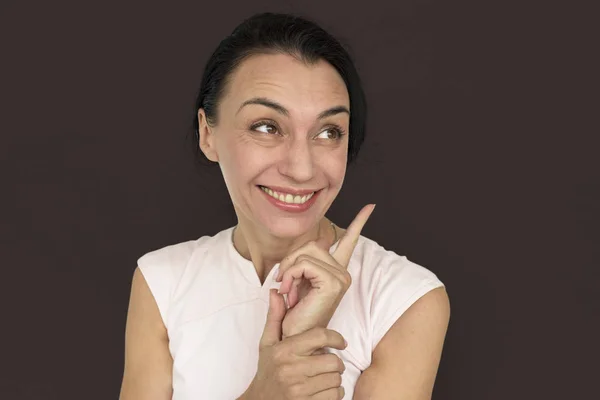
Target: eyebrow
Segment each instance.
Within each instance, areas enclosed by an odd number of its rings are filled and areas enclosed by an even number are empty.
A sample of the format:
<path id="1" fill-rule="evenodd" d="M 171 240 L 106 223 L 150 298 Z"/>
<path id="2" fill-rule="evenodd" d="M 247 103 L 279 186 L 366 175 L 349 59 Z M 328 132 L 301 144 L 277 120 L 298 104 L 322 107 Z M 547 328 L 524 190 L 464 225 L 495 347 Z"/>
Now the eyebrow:
<path id="1" fill-rule="evenodd" d="M 256 104 L 265 106 L 273 109 L 284 116 L 289 117 L 289 111 L 284 107 L 280 104 L 267 98 L 263 97 L 256 97 L 245 101 L 240 107 L 236 113 L 237 114 L 244 106 L 252 104 Z M 320 113 L 317 118 L 321 119 L 341 113 L 346 113 L 350 116 L 350 112 L 347 107 L 343 106 L 335 106 Z"/>

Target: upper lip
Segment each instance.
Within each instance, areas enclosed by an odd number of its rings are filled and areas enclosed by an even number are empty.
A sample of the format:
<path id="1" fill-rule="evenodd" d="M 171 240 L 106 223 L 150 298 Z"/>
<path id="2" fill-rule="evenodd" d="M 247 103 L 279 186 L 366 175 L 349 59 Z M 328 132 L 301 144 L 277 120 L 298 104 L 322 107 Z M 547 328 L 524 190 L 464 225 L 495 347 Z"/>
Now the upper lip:
<path id="1" fill-rule="evenodd" d="M 301 189 L 287 188 L 275 186 L 271 186 L 259 185 L 265 187 L 266 187 L 279 193 L 283 193 L 287 194 L 298 195 L 302 196 L 305 195 L 318 191 L 320 189 Z"/>

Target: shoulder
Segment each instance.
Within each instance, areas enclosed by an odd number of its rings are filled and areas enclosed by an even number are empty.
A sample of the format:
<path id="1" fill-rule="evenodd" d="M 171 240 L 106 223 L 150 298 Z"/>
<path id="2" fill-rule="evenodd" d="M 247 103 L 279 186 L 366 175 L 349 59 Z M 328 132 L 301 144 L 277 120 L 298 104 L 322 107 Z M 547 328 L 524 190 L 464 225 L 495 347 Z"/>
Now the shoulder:
<path id="1" fill-rule="evenodd" d="M 360 279 L 372 282 L 380 282 L 382 278 L 389 278 L 394 277 L 405 285 L 409 286 L 413 285 L 417 285 L 422 282 L 441 282 L 435 273 L 427 267 L 410 260 L 406 256 L 400 255 L 393 251 L 385 248 L 373 240 L 361 235 L 358 242 L 349 264 L 349 268 L 351 273 Z"/>
<path id="2" fill-rule="evenodd" d="M 188 259 L 190 258 L 193 252 L 207 243 L 211 237 L 207 236 L 202 236 L 200 238 L 167 245 L 158 248 L 147 252 L 138 258 L 138 265 L 167 264 Z"/>
<path id="3" fill-rule="evenodd" d="M 371 239 L 361 236 L 350 261 L 349 270 L 353 278 L 354 294 L 359 297 L 368 311 L 368 322 L 371 335 L 371 349 L 374 349 L 393 324 L 414 304 L 428 293 L 445 286 L 435 273 L 428 268 L 410 260 L 406 257 L 386 249 Z M 431 297 L 444 296 L 446 292 L 440 289 L 423 302 L 429 302 Z"/>
<path id="4" fill-rule="evenodd" d="M 233 228 L 228 228 L 212 236 L 203 236 L 197 239 L 171 244 L 148 252 L 137 259 L 137 266 L 157 304 L 164 323 L 168 327 L 168 318 L 172 297 L 175 289 L 184 277 L 189 265 L 194 264 L 193 260 L 199 255 L 204 254 L 218 246 L 224 246 L 228 237 L 228 232 Z"/>
<path id="5" fill-rule="evenodd" d="M 193 255 L 198 252 L 202 252 L 222 244 L 231 228 L 229 228 L 210 236 L 206 235 L 195 239 L 167 245 L 148 252 L 139 257 L 137 263 L 143 273 L 145 269 L 157 268 L 182 268 Z"/>

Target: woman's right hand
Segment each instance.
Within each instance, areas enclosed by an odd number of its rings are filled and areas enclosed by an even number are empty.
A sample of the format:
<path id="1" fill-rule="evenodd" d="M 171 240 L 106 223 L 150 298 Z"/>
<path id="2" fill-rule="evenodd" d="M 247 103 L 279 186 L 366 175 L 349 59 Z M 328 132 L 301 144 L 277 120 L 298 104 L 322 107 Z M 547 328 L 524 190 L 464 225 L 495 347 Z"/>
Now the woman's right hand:
<path id="1" fill-rule="evenodd" d="M 341 375 L 346 367 L 337 355 L 330 353 L 313 355 L 314 351 L 327 347 L 335 348 L 341 350 L 346 348 L 345 340 L 338 332 L 324 328 L 317 327 L 281 340 L 282 332 L 282 322 L 286 312 L 286 308 L 282 293 L 278 294 L 275 289 L 270 289 L 269 309 L 264 330 L 259 346 L 259 359 L 257 372 L 254 379 L 248 389 L 240 399 L 247 400 L 279 399 L 284 400 L 298 400 L 302 399 L 321 400 L 340 400 L 344 397 Z"/>

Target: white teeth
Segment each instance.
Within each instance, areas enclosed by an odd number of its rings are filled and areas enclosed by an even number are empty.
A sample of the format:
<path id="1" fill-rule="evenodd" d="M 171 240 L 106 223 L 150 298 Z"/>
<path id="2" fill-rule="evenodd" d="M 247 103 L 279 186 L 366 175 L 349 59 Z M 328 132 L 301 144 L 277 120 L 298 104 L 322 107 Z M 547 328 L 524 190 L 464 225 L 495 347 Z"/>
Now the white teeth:
<path id="1" fill-rule="evenodd" d="M 314 192 L 307 195 L 302 196 L 298 195 L 294 196 L 290 194 L 285 194 L 276 192 L 269 188 L 263 187 L 261 185 L 261 189 L 271 196 L 283 202 L 293 204 L 302 204 L 309 200 L 314 194 Z"/>

